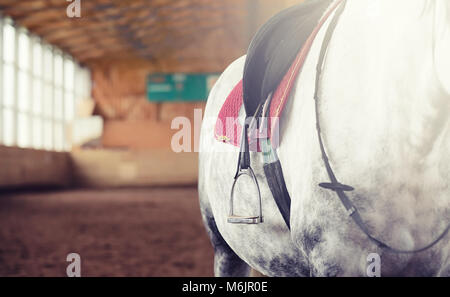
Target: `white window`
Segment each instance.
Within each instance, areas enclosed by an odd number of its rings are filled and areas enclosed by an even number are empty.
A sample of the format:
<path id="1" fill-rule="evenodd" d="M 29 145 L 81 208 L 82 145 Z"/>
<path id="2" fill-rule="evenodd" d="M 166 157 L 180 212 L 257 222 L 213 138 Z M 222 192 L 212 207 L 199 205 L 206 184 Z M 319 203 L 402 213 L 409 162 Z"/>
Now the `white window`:
<path id="1" fill-rule="evenodd" d="M 16 81 L 15 72 L 15 66 L 8 63 L 4 62 L 2 66 L 3 66 L 3 101 L 3 105 L 11 108 L 14 104 L 15 98 L 15 79 Z"/>
<path id="2" fill-rule="evenodd" d="M 0 17 L 0 145 L 60 151 L 72 149 L 67 129 L 75 118 L 75 107 L 78 100 L 90 97 L 90 72 L 76 63 L 74 59 L 59 49 L 44 42 L 37 37 L 30 34 L 25 29 L 15 25 L 10 19 Z"/>
<path id="3" fill-rule="evenodd" d="M 14 63 L 15 58 L 16 36 L 16 31 L 14 27 L 12 25 L 10 21 L 6 20 L 4 20 L 3 25 L 3 58 L 4 61 L 10 63 Z"/>

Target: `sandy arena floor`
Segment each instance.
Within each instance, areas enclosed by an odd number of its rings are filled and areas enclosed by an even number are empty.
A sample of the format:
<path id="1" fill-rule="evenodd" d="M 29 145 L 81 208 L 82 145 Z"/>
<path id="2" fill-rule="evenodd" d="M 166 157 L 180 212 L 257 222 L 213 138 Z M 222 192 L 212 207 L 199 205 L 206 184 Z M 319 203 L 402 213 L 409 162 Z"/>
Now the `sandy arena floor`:
<path id="1" fill-rule="evenodd" d="M 213 276 L 213 251 L 202 224 L 197 199 L 197 191 L 193 188 L 178 188 L 176 189 L 84 190 L 13 194 L 0 194 L 0 276 L 66 276 L 66 255 L 75 252 L 81 255 L 81 276 Z"/>

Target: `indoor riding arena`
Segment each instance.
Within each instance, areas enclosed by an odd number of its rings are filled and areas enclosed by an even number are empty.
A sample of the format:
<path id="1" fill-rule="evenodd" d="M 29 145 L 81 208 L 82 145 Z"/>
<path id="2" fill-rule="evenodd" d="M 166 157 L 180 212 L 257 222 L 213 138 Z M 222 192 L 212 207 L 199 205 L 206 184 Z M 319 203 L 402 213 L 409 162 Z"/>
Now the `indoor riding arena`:
<path id="1" fill-rule="evenodd" d="M 202 221 L 198 199 L 198 138 L 202 115 L 209 92 L 219 76 L 231 62 L 244 55 L 255 32 L 270 16 L 298 2 L 293 0 L 125 0 L 0 0 L 0 276 L 68 276 L 70 264 L 79 259 L 81 276 L 213 276 L 214 252 Z"/>

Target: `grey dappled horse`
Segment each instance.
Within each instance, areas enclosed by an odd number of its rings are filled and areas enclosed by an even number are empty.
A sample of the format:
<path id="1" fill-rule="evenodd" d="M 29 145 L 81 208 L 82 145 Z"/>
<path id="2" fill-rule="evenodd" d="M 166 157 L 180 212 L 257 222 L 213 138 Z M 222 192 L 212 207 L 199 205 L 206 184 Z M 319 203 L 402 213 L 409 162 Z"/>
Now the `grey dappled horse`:
<path id="1" fill-rule="evenodd" d="M 419 248 L 432 241 L 448 224 L 450 211 L 450 0 L 348 0 L 329 45 L 320 88 L 321 100 L 319 113 L 323 136 L 333 168 L 342 181 L 355 187 L 349 196 L 375 235 L 396 248 L 407 249 Z M 260 153 L 252 153 L 252 165 L 261 188 L 264 223 L 256 225 L 236 225 L 227 223 L 230 191 L 236 168 L 239 148 L 219 142 L 214 138 L 214 124 L 220 109 L 228 95 L 242 77 L 245 57 L 239 58 L 225 70 L 210 94 L 201 131 L 199 183 L 200 204 L 204 222 L 215 250 L 215 275 L 220 276 L 247 276 L 251 267 L 268 276 L 366 276 L 367 256 L 377 252 L 381 257 L 382 276 L 450 276 L 450 237 L 446 237 L 430 250 L 414 254 L 395 254 L 380 248 L 368 239 L 348 216 L 335 194 L 316 185 L 328 180 L 318 143 L 313 95 L 316 75 L 316 66 L 329 19 L 317 36 L 285 109 L 280 127 L 281 142 L 277 152 L 283 167 L 287 188 L 291 197 L 291 231 L 285 224 L 265 180 Z M 255 213 L 257 209 L 255 190 L 250 180 L 241 179 L 236 188 L 236 208 L 244 214 Z"/>

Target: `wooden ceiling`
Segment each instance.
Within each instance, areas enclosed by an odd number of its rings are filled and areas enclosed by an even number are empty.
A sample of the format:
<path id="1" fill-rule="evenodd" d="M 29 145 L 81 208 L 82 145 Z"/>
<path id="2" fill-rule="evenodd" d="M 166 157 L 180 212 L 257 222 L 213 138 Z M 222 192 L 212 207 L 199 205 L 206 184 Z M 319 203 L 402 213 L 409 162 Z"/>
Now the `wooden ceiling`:
<path id="1" fill-rule="evenodd" d="M 253 30 L 249 21 L 249 0 L 81 0 L 81 18 L 69 18 L 65 12 L 70 3 L 65 0 L 0 0 L 0 11 L 9 16 L 17 23 L 25 27 L 31 32 L 41 37 L 49 43 L 57 46 L 74 56 L 79 61 L 87 64 L 100 60 L 125 60 L 157 62 L 167 60 L 177 61 L 181 63 L 212 63 L 224 65 L 243 53 Z"/>

